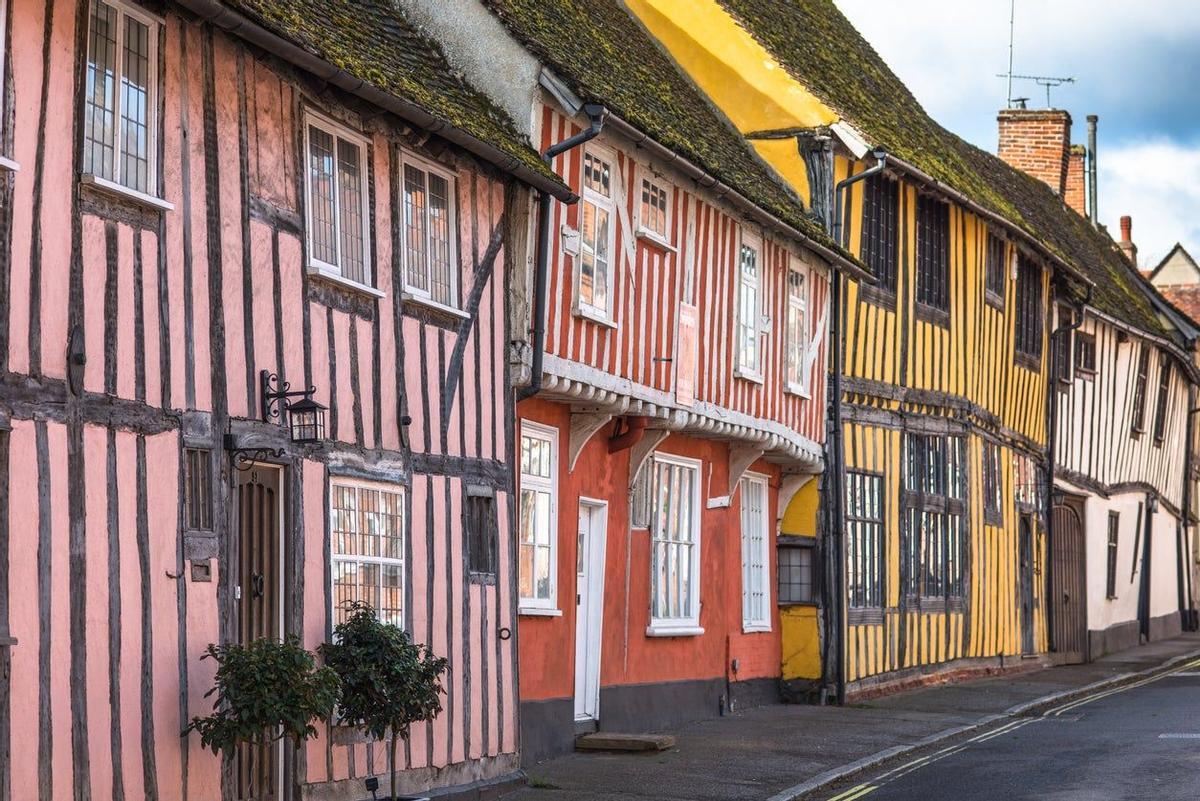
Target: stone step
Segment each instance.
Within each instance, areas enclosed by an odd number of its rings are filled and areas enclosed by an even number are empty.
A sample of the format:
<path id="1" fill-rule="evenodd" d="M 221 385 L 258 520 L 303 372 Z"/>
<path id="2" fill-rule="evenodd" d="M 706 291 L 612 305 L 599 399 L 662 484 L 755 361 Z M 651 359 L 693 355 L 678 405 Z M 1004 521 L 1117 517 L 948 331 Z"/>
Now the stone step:
<path id="1" fill-rule="evenodd" d="M 596 732 L 577 736 L 575 744 L 576 750 L 588 751 L 635 752 L 658 751 L 667 750 L 675 745 L 675 737 L 668 734 L 646 734 L 603 732 Z"/>

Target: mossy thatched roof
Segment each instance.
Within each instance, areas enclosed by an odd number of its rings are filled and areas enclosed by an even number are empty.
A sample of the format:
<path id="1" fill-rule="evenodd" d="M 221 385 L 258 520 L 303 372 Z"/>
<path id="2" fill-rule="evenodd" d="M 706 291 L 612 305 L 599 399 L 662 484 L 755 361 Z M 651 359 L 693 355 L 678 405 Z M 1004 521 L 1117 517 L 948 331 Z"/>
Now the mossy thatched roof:
<path id="1" fill-rule="evenodd" d="M 832 241 L 821 225 L 806 214 L 803 200 L 781 181 L 723 116 L 719 114 L 648 33 L 617 0 L 484 0 L 513 35 L 585 100 L 597 102 L 668 149 L 686 158 L 763 209 L 819 244 L 857 261 Z"/>
<path id="2" fill-rule="evenodd" d="M 281 38 L 384 92 L 415 106 L 431 116 L 500 151 L 515 163 L 497 165 L 506 168 L 520 165 L 556 183 L 561 183 L 503 111 L 453 70 L 437 43 L 424 35 L 389 0 L 221 0 L 225 4 Z"/>
<path id="3" fill-rule="evenodd" d="M 1070 208 L 1048 186 L 956 136 L 933 120 L 889 67 L 830 0 L 719 0 L 732 16 L 808 90 L 865 135 L 872 145 L 879 146 L 1015 225 L 1043 244 L 1050 252 L 1095 283 L 1092 304 L 1104 313 L 1159 336 L 1167 332 L 1150 299 L 1153 292 L 1113 245 L 1111 239 Z"/>

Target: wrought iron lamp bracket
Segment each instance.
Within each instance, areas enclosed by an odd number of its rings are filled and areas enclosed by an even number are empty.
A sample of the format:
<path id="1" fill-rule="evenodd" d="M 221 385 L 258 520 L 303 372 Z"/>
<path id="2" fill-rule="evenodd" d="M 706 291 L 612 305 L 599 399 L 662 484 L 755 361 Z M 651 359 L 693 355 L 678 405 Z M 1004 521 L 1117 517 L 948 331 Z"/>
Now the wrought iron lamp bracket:
<path id="1" fill-rule="evenodd" d="M 237 448 L 230 449 L 233 468 L 239 472 L 246 472 L 254 468 L 256 463 L 272 460 L 281 460 L 285 455 L 283 449 L 279 448 L 257 447 Z"/>
<path id="2" fill-rule="evenodd" d="M 277 374 L 264 370 L 260 370 L 260 393 L 261 415 L 264 421 L 269 422 L 273 419 L 278 419 L 282 421 L 282 413 L 287 407 L 285 402 L 288 398 L 299 397 L 309 397 L 316 392 L 316 386 L 301 390 L 291 390 L 291 383 L 286 381 L 281 382 Z"/>

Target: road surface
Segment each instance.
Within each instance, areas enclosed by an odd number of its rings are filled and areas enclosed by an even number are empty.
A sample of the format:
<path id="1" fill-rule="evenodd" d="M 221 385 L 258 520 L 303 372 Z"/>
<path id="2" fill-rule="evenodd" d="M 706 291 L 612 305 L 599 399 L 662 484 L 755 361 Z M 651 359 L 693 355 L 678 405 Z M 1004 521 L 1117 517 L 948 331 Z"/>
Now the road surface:
<path id="1" fill-rule="evenodd" d="M 1060 705 L 1032 717 L 1013 718 L 1002 726 L 887 763 L 817 797 L 829 801 L 969 801 L 1039 799 L 1050 801 L 1190 801 L 1200 800 L 1200 663 L 1190 663 L 1171 673 Z"/>

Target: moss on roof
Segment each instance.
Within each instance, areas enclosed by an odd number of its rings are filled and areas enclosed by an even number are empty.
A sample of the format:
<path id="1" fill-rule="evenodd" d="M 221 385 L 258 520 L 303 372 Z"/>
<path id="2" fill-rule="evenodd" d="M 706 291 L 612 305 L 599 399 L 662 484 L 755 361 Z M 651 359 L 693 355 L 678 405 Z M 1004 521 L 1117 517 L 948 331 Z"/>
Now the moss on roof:
<path id="1" fill-rule="evenodd" d="M 1009 166 L 997 157 L 970 144 L 936 123 L 888 66 L 830 0 L 718 0 L 804 87 L 876 144 L 1017 226 L 1046 246 L 1057 257 L 1096 283 L 1092 304 L 1105 313 L 1156 335 L 1168 334 L 1150 299 L 1153 291 L 1120 254 L 1109 237 L 1093 227 L 1042 182 Z"/>
<path id="2" fill-rule="evenodd" d="M 419 107 L 430 115 L 511 156 L 516 162 L 558 182 L 558 178 L 547 166 L 502 110 L 458 75 L 449 64 L 438 44 L 418 31 L 396 6 L 384 0 L 221 0 L 226 5 L 288 41 L 382 91 Z"/>
<path id="3" fill-rule="evenodd" d="M 483 0 L 514 35 L 585 100 L 597 102 L 662 145 L 688 159 L 765 210 L 822 245 L 858 262 L 843 249 L 836 246 L 820 224 L 806 214 L 803 201 L 776 176 L 725 118 L 721 116 L 618 0 Z"/>

